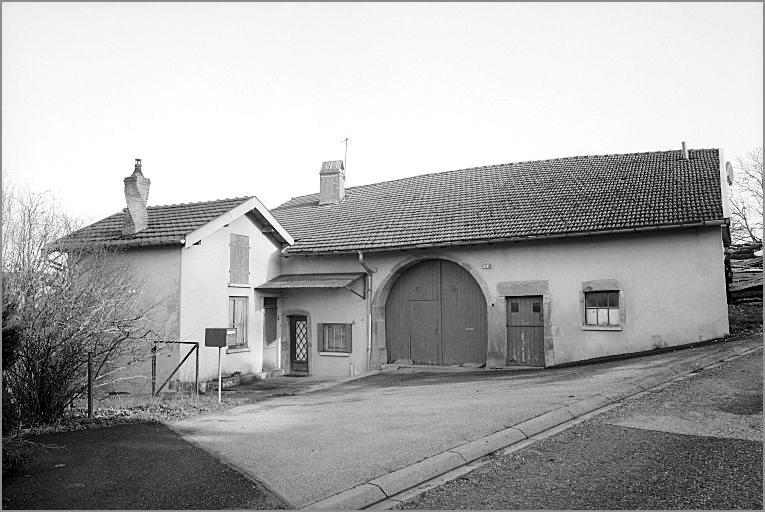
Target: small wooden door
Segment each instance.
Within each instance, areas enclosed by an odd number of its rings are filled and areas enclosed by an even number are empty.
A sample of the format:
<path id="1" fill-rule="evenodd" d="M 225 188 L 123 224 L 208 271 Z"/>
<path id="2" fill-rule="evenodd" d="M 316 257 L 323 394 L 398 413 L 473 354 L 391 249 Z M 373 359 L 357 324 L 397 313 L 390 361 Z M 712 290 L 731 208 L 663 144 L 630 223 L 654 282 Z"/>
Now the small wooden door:
<path id="1" fill-rule="evenodd" d="M 307 317 L 303 316 L 290 316 L 290 371 L 304 372 L 308 372 L 308 338 Z"/>
<path id="2" fill-rule="evenodd" d="M 542 296 L 515 296 L 506 298 L 507 322 L 507 364 L 515 364 L 535 366 L 544 366 L 544 324 Z"/>
<path id="3" fill-rule="evenodd" d="M 421 364 L 428 364 L 437 365 L 440 361 L 441 342 L 440 327 L 440 302 L 431 300 L 413 300 L 409 302 L 410 312 L 410 349 L 411 359 Z"/>

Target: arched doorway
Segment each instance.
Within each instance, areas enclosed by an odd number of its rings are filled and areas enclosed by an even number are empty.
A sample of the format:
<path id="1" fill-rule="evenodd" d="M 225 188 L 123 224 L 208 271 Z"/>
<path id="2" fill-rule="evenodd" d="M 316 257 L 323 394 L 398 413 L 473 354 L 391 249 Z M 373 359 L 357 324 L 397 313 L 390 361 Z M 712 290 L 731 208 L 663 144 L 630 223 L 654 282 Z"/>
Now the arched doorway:
<path id="1" fill-rule="evenodd" d="M 389 361 L 402 360 L 411 360 L 416 364 L 449 365 L 469 363 L 479 365 L 486 363 L 487 335 L 487 317 L 486 302 L 478 284 L 468 271 L 457 264 L 446 260 L 425 260 L 411 267 L 393 284 L 385 306 L 385 327 Z"/>

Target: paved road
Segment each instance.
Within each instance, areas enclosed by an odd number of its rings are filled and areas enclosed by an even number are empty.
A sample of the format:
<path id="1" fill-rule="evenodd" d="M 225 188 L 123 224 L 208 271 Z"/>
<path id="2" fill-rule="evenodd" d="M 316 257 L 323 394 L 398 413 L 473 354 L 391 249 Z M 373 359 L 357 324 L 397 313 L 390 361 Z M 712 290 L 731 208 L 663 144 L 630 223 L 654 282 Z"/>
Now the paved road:
<path id="1" fill-rule="evenodd" d="M 284 508 L 281 502 L 236 471 L 227 467 L 202 450 L 186 442 L 165 426 L 152 423 L 141 423 L 36 436 L 34 441 L 60 447 L 40 454 L 23 474 L 10 478 L 3 474 L 3 509 L 181 509 L 209 509 L 256 508 L 265 509 Z"/>
<path id="2" fill-rule="evenodd" d="M 622 406 L 517 452 L 496 457 L 476 470 L 407 502 L 399 508 L 408 509 L 762 509 L 762 444 L 763 428 L 762 405 L 762 352 L 756 352 L 643 397 L 628 401 Z"/>
<path id="3" fill-rule="evenodd" d="M 265 483 L 294 506 L 301 507 L 462 444 L 472 441 L 546 412 L 601 393 L 622 391 L 647 378 L 666 375 L 670 366 L 730 348 L 729 343 L 615 362 L 533 372 L 471 372 L 462 376 L 435 377 L 427 373 L 411 379 L 404 387 L 394 378 L 385 376 L 350 382 L 333 389 L 233 408 L 222 414 L 193 418 L 176 423 L 172 426 L 188 440 L 223 458 L 246 473 Z M 751 347 L 761 344 L 761 339 L 743 344 Z"/>

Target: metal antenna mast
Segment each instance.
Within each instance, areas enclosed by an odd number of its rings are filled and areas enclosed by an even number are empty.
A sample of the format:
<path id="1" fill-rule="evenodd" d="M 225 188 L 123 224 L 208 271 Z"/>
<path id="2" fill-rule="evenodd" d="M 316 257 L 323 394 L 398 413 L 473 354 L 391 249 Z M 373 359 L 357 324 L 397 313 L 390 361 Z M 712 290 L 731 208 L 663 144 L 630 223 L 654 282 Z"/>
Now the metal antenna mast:
<path id="1" fill-rule="evenodd" d="M 339 142 L 344 143 L 345 143 L 345 153 L 343 163 L 345 168 L 346 167 L 347 169 L 347 150 L 349 138 L 348 139 L 347 137 Z"/>

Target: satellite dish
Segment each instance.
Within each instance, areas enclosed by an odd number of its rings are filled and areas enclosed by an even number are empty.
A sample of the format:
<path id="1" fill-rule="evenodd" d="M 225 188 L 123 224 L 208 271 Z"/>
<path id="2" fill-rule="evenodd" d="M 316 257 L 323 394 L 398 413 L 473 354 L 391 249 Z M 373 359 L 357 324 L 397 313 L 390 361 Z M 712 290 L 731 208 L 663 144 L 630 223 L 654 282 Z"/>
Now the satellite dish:
<path id="1" fill-rule="evenodd" d="M 732 185 L 734 180 L 734 172 L 733 167 L 729 161 L 726 161 L 725 165 L 726 175 L 727 181 L 729 185 Z"/>

